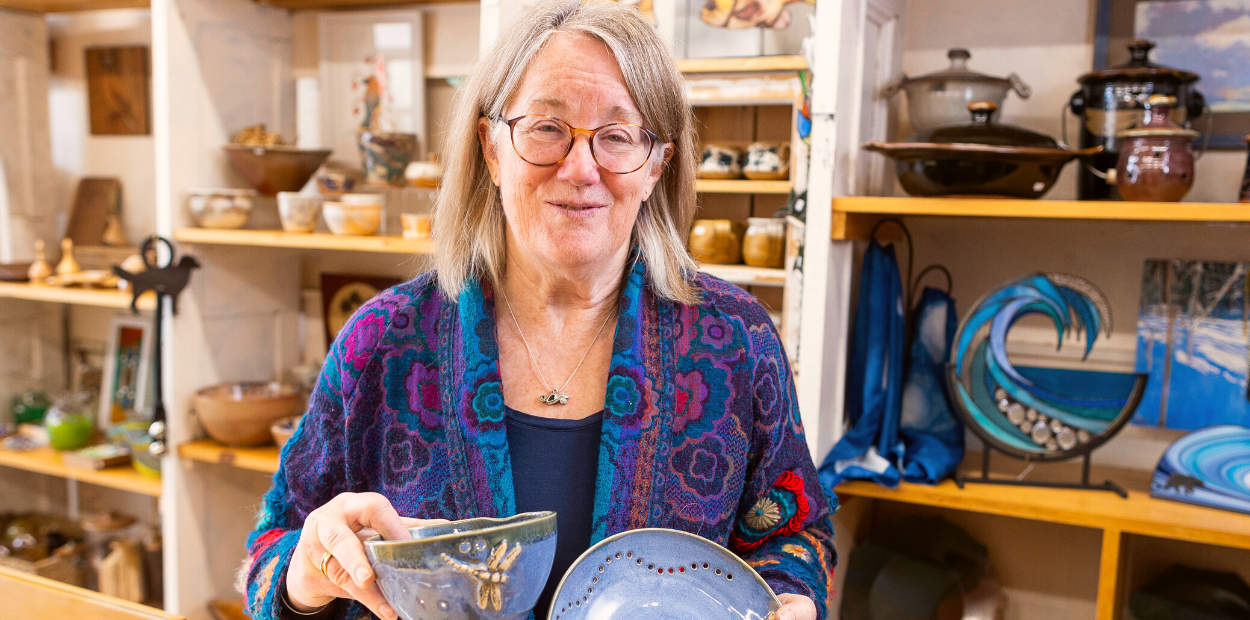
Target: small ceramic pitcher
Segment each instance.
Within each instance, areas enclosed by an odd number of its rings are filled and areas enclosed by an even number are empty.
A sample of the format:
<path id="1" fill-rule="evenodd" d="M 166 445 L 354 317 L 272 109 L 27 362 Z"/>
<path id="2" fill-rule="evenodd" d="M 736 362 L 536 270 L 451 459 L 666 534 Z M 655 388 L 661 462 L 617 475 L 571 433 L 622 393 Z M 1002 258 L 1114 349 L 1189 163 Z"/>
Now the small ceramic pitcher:
<path id="1" fill-rule="evenodd" d="M 741 151 L 734 147 L 723 145 L 709 144 L 704 147 L 698 172 L 698 177 L 708 179 L 733 179 L 740 178 L 742 174 L 741 159 Z"/>
<path id="2" fill-rule="evenodd" d="M 1200 133 L 1176 125 L 1167 117 L 1176 103 L 1176 97 L 1155 95 L 1148 98 L 1143 126 L 1117 133 L 1117 137 L 1123 140 L 1116 169 L 1116 187 L 1123 199 L 1129 201 L 1149 201 L 1172 202 L 1180 201 L 1189 191 L 1194 181 L 1194 157 L 1192 142 Z"/>
<path id="3" fill-rule="evenodd" d="M 790 143 L 771 144 L 767 143 L 754 143 L 747 150 L 747 160 L 742 172 L 748 179 L 757 180 L 782 180 L 788 178 L 790 165 Z"/>

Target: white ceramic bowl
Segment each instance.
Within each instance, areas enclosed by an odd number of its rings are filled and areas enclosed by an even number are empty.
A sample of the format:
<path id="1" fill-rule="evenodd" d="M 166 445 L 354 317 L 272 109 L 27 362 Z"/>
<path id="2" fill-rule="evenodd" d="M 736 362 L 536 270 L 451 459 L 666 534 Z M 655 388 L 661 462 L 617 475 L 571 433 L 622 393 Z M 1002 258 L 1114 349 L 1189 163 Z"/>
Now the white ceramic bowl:
<path id="1" fill-rule="evenodd" d="M 339 202 L 355 205 L 382 205 L 384 201 L 383 195 L 379 194 L 353 193 L 344 194 L 339 198 Z"/>
<path id="2" fill-rule="evenodd" d="M 380 226 L 383 212 L 382 204 L 352 204 L 340 202 L 328 201 L 323 204 L 323 217 L 330 231 L 337 235 L 374 235 Z"/>
<path id="3" fill-rule="evenodd" d="M 192 216 L 200 227 L 223 229 L 235 229 L 243 227 L 247 222 L 257 192 L 253 190 L 233 189 L 196 188 L 187 190 L 188 198 L 188 208 Z"/>
<path id="4" fill-rule="evenodd" d="M 303 194 L 295 192 L 278 192 L 278 204 L 281 221 L 284 231 L 291 232 L 311 233 L 315 230 L 319 213 L 323 199 L 319 194 Z"/>

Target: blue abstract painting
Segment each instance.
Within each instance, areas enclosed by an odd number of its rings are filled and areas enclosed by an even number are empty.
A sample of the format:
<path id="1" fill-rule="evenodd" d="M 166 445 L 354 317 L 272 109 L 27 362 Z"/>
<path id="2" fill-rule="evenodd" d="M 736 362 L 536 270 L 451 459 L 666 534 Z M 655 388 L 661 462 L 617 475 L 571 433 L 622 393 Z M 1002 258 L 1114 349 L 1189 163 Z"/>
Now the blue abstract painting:
<path id="1" fill-rule="evenodd" d="M 1193 430 L 1219 424 L 1250 425 L 1250 401 L 1247 397 L 1247 373 L 1250 361 L 1250 306 L 1246 303 L 1250 286 L 1250 264 L 1244 263 L 1173 260 L 1148 260 L 1144 269 L 1138 326 L 1136 372 L 1149 374 L 1146 391 L 1133 419 L 1133 423 L 1184 430 Z"/>
<path id="2" fill-rule="evenodd" d="M 1157 467 L 1152 480 L 1151 496 L 1218 508 L 1250 513 L 1250 428 L 1230 425 L 1220 425 L 1191 432 L 1175 442 L 1166 450 Z"/>

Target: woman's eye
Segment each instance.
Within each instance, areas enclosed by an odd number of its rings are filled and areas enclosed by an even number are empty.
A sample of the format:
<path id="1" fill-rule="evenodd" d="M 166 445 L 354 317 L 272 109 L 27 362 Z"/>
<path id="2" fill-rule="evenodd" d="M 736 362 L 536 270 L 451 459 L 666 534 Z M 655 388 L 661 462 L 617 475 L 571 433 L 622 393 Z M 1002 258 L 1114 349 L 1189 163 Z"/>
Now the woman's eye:
<path id="1" fill-rule="evenodd" d="M 558 123 L 550 122 L 543 122 L 533 126 L 532 131 L 544 133 L 563 133 L 563 129 Z"/>
<path id="2" fill-rule="evenodd" d="M 600 132 L 600 139 L 606 140 L 613 143 L 625 144 L 629 144 L 635 141 L 633 137 L 626 131 L 621 129 L 614 129 Z"/>

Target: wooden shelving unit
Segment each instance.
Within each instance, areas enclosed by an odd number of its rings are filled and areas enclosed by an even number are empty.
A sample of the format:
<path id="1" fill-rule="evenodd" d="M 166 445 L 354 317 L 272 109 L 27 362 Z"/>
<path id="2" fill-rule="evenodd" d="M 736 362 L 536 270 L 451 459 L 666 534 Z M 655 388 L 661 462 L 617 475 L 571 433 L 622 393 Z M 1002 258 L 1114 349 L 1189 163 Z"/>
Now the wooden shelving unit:
<path id="1" fill-rule="evenodd" d="M 677 60 L 678 69 L 683 73 L 689 74 L 710 73 L 750 73 L 767 72 L 798 71 L 807 69 L 807 63 L 804 57 L 800 55 L 775 55 L 766 56 L 731 58 L 682 59 Z"/>
<path id="2" fill-rule="evenodd" d="M 122 309 L 130 307 L 132 296 L 129 292 L 117 290 L 70 288 L 47 286 L 40 286 L 17 282 L 0 282 L 0 298 L 7 298 Z M 140 310 L 155 310 L 155 296 L 149 293 L 141 296 L 137 305 Z"/>
<path id="3" fill-rule="evenodd" d="M 202 439 L 184 443 L 178 446 L 178 453 L 181 458 L 194 461 L 225 465 L 273 475 L 278 469 L 279 461 L 279 449 L 275 446 L 266 446 L 251 448 L 242 448 L 228 447 L 208 439 Z"/>
<path id="4" fill-rule="evenodd" d="M 36 13 L 71 12 L 115 9 L 138 8 L 148 8 L 150 4 L 149 0 L 0 0 L 0 8 Z"/>
<path id="5" fill-rule="evenodd" d="M 713 179 L 697 179 L 696 184 L 696 190 L 701 193 L 763 194 L 776 194 L 785 195 L 790 193 L 790 180 L 763 181 L 740 179 L 719 180 Z"/>
<path id="6" fill-rule="evenodd" d="M 60 453 L 48 446 L 29 451 L 21 452 L 0 449 L 0 466 L 2 466 L 54 476 L 155 497 L 161 496 L 161 480 L 142 475 L 130 465 L 113 467 L 100 470 L 89 470 L 65 465 Z"/>
<path id="7" fill-rule="evenodd" d="M 786 273 L 784 269 L 778 268 L 770 268 L 754 267 L 746 265 L 725 265 L 699 264 L 699 270 L 740 286 L 769 286 L 780 287 L 786 284 Z"/>
<path id="8" fill-rule="evenodd" d="M 299 249 L 356 251 L 361 252 L 412 254 L 430 254 L 434 246 L 428 241 L 409 240 L 398 236 L 352 236 L 323 233 L 290 233 L 279 230 L 231 230 L 200 228 L 181 228 L 174 231 L 174 238 L 179 242 L 193 244 L 210 244 L 244 246 Z"/>
<path id="9" fill-rule="evenodd" d="M 872 225 L 883 216 L 970 217 L 1171 222 L 1176 223 L 1239 222 L 1250 223 L 1250 205 L 1235 203 L 1168 203 L 1146 202 L 1033 200 L 980 197 L 947 198 L 884 197 L 838 197 L 833 200 L 833 216 L 832 239 L 837 240 L 865 238 Z"/>

